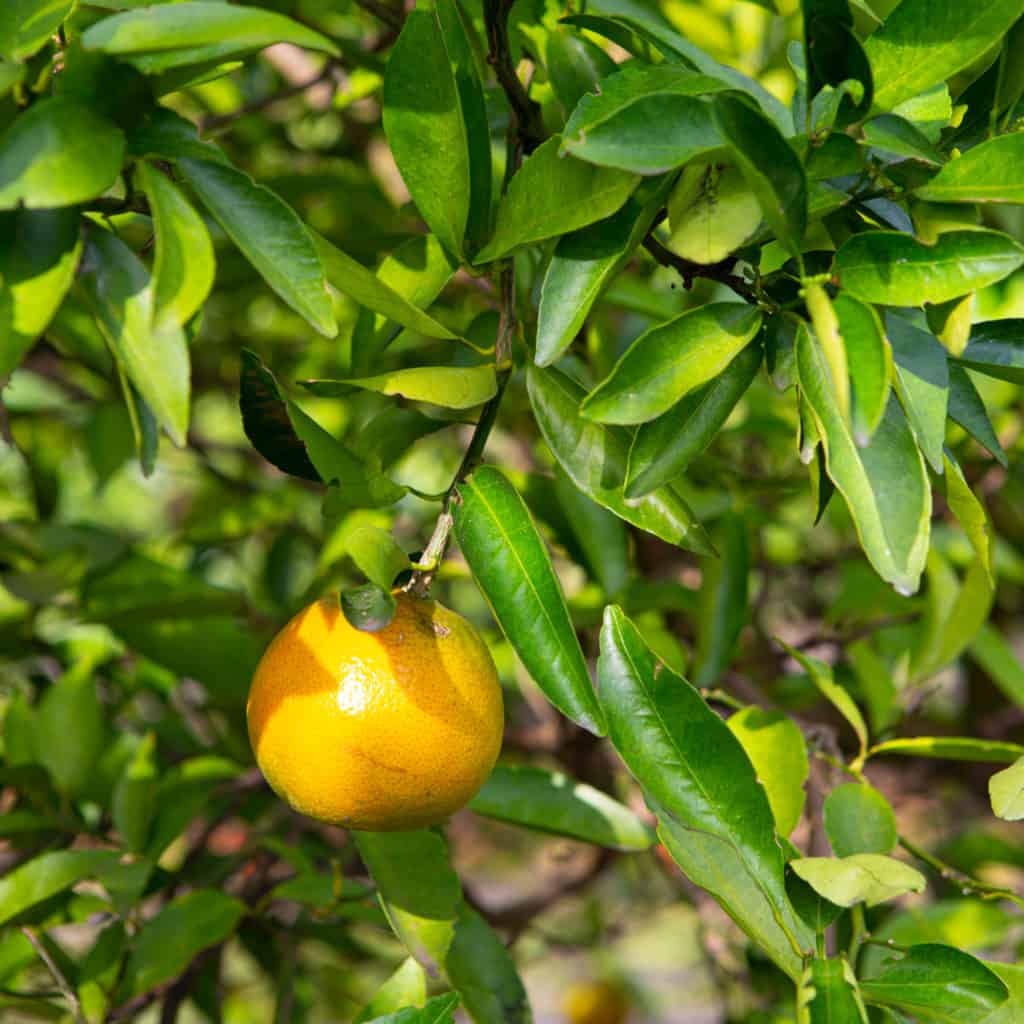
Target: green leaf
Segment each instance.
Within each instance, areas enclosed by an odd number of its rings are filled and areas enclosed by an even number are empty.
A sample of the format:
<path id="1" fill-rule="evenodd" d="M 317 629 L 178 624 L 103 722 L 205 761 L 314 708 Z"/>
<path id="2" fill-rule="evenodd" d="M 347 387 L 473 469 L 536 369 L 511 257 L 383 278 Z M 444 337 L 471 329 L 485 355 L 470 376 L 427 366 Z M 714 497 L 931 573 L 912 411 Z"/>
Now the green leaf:
<path id="1" fill-rule="evenodd" d="M 43 47 L 71 12 L 74 5 L 73 0 L 8 0 L 0 11 L 0 54 L 12 61 L 22 61 Z"/>
<path id="2" fill-rule="evenodd" d="M 826 832 L 836 857 L 845 857 L 859 853 L 888 854 L 895 846 L 898 838 L 895 815 L 890 804 L 878 791 L 868 784 L 855 782 L 841 785 L 832 790 L 824 801 L 823 816 Z"/>
<path id="3" fill-rule="evenodd" d="M 611 216 L 621 208 L 639 183 L 639 176 L 612 168 L 602 168 L 560 153 L 561 138 L 554 136 L 535 150 L 524 162 L 513 178 L 498 208 L 494 236 L 473 261 L 478 264 L 493 261 L 517 248 L 571 232 Z"/>
<path id="4" fill-rule="evenodd" d="M 825 448 L 828 473 L 848 505 L 862 545 L 876 571 L 902 593 L 913 593 L 918 587 L 927 552 L 931 510 L 931 493 L 923 460 L 895 398 L 891 397 L 885 414 L 868 446 L 858 448 L 839 412 L 828 383 L 826 367 L 808 332 L 802 328 L 797 335 L 797 354 L 800 385 L 818 423 Z"/>
<path id="5" fill-rule="evenodd" d="M 421 1007 L 405 1006 L 385 1015 L 356 1019 L 366 1021 L 370 1024 L 452 1024 L 454 1011 L 458 1006 L 460 999 L 458 993 L 450 992 L 432 998 Z"/>
<path id="6" fill-rule="evenodd" d="M 91 223 L 88 233 L 83 270 L 80 278 L 101 329 L 119 365 L 176 445 L 184 446 L 189 417 L 190 377 L 189 353 L 184 333 L 175 323 L 154 323 L 155 294 L 149 272 L 133 252 L 112 232 Z"/>
<path id="7" fill-rule="evenodd" d="M 479 75 L 458 7 L 452 0 L 441 0 L 433 10 L 416 10 L 406 18 L 402 31 L 390 54 L 383 88 L 384 128 L 401 175 L 423 219 L 446 248 L 463 261 L 466 233 L 479 240 L 488 220 L 491 162 L 485 109 Z"/>
<path id="8" fill-rule="evenodd" d="M 1018 659 L 1012 647 L 995 626 L 987 623 L 981 627 L 968 649 L 970 655 L 982 668 L 996 686 L 1011 701 L 1019 707 L 1024 708 L 1024 667 Z"/>
<path id="9" fill-rule="evenodd" d="M 431 338 L 451 339 L 457 336 L 423 311 L 397 291 L 385 280 L 383 267 L 380 275 L 371 272 L 314 231 L 307 229 L 313 240 L 327 280 L 331 286 L 373 312 Z"/>
<path id="10" fill-rule="evenodd" d="M 1024 320 L 1011 319 L 976 324 L 972 329 L 968 343 L 958 359 L 961 365 L 991 377 L 1017 384 L 1024 384 Z"/>
<path id="11" fill-rule="evenodd" d="M 923 1024 L 976 1024 L 1007 1000 L 1008 989 L 998 976 L 979 960 L 967 953 L 949 946 L 934 944 L 922 944 L 910 947 L 902 957 L 888 960 L 877 974 L 862 983 L 862 991 L 867 1001 L 884 1006 L 893 1006 L 906 1011 Z"/>
<path id="12" fill-rule="evenodd" d="M 643 184 L 616 215 L 565 236 L 559 240 L 545 274 L 540 296 L 534 361 L 539 366 L 551 365 L 572 344 L 597 300 L 608 286 L 619 274 L 649 230 L 663 201 L 669 181 L 658 182 L 652 196 L 645 195 Z"/>
<path id="13" fill-rule="evenodd" d="M 1007 463 L 1007 458 L 993 427 L 984 404 L 967 372 L 956 362 L 951 361 L 948 366 L 950 388 L 948 400 L 948 413 L 950 418 L 959 425 L 992 454 L 1005 467 Z"/>
<path id="14" fill-rule="evenodd" d="M 849 5 L 828 0 L 804 0 L 804 29 L 809 98 L 822 100 L 819 94 L 823 88 L 833 87 L 837 104 L 836 121 L 842 125 L 860 119 L 871 109 L 874 89 L 873 76 L 867 57 L 855 32 Z M 860 86 L 859 98 L 855 103 L 847 90 L 853 82 Z"/>
<path id="15" fill-rule="evenodd" d="M 392 587 L 398 575 L 409 568 L 409 558 L 389 532 L 378 527 L 370 525 L 362 525 L 346 534 L 344 545 L 346 552 L 369 580 L 387 591 Z"/>
<path id="16" fill-rule="evenodd" d="M 1024 158 L 1024 136 L 1015 133 L 996 137 L 983 142 L 948 163 L 927 184 L 914 190 L 916 196 L 927 201 L 940 202 L 969 202 L 1024 203 L 1024 174 L 1021 170 L 1021 163 Z"/>
<path id="17" fill-rule="evenodd" d="M 796 859 L 789 862 L 791 869 L 823 897 L 838 906 L 847 907 L 863 902 L 870 907 L 911 892 L 923 892 L 927 881 L 918 871 L 903 862 L 887 856 L 869 853 L 861 853 L 842 858 L 813 857 Z"/>
<path id="18" fill-rule="evenodd" d="M 911 429 L 924 456 L 937 474 L 943 472 L 943 451 L 947 413 L 949 385 L 946 350 L 931 333 L 917 329 L 900 316 L 892 314 L 886 318 L 886 328 L 893 355 L 896 389 Z"/>
<path id="19" fill-rule="evenodd" d="M 529 828 L 625 851 L 647 850 L 654 841 L 653 832 L 629 809 L 599 790 L 559 773 L 532 766 L 499 763 L 482 789 L 469 805 L 471 809 L 482 815 Z"/>
<path id="20" fill-rule="evenodd" d="M 630 449 L 625 489 L 625 497 L 631 500 L 643 497 L 682 474 L 693 459 L 707 448 L 752 383 L 762 361 L 762 348 L 754 343 L 743 349 L 722 372 L 709 383 L 688 395 L 662 415 L 641 425 L 636 432 Z"/>
<path id="21" fill-rule="evenodd" d="M 156 107 L 148 112 L 146 116 L 131 128 L 127 137 L 127 152 L 130 157 L 150 157 L 168 160 L 183 158 L 227 163 L 227 158 L 219 147 L 211 142 L 199 140 L 197 127 L 190 121 L 165 107 Z"/>
<path id="22" fill-rule="evenodd" d="M 875 745 L 868 752 L 868 756 L 893 755 L 923 757 L 961 761 L 1009 763 L 1024 755 L 1024 746 L 1012 742 L 978 739 L 971 737 L 918 737 L 893 739 Z"/>
<path id="23" fill-rule="evenodd" d="M 765 220 L 783 246 L 794 255 L 800 252 L 800 245 L 807 222 L 807 182 L 801 161 L 774 123 L 743 100 L 731 94 L 722 94 L 713 99 L 715 121 L 723 137 L 730 146 L 733 158 L 759 201 Z"/>
<path id="24" fill-rule="evenodd" d="M 789 836 L 800 820 L 806 798 L 804 786 L 809 774 L 809 764 L 805 740 L 798 726 L 785 714 L 750 706 L 729 717 L 727 724 L 742 746 L 753 766 L 758 779 L 764 788 L 772 811 L 778 833 L 783 837 Z"/>
<path id="25" fill-rule="evenodd" d="M 163 982 L 180 974 L 201 951 L 225 940 L 233 933 L 246 911 L 244 904 L 229 895 L 215 890 L 205 889 L 195 891 L 174 900 L 165 906 L 152 918 L 144 923 L 135 938 L 126 971 L 123 987 L 126 994 L 132 996 L 147 992 Z"/>
<path id="26" fill-rule="evenodd" d="M 875 83 L 875 108 L 888 110 L 944 81 L 976 60 L 1008 31 L 1021 13 L 1020 0 L 993 0 L 980 6 L 967 8 L 957 0 L 903 0 L 865 44 Z"/>
<path id="27" fill-rule="evenodd" d="M 420 367 L 401 369 L 369 377 L 334 380 L 315 380 L 303 382 L 303 386 L 313 394 L 324 397 L 336 397 L 349 393 L 352 387 L 456 409 L 474 408 L 488 401 L 498 392 L 494 365 L 481 365 L 470 367 Z"/>
<path id="28" fill-rule="evenodd" d="M 951 231 L 940 236 L 934 245 L 926 245 L 903 233 L 886 231 L 868 231 L 851 236 L 836 253 L 835 269 L 845 290 L 866 302 L 902 306 L 919 306 L 924 303 L 941 303 L 1002 280 L 1024 263 L 1024 249 L 1006 235 L 988 230 Z"/>
<path id="29" fill-rule="evenodd" d="M 915 159 L 936 167 L 944 163 L 945 157 L 932 143 L 927 136 L 909 121 L 895 114 L 883 114 L 866 123 L 863 128 L 864 141 L 875 149 L 894 156 Z M 920 189 L 915 193 L 921 195 Z"/>
<path id="30" fill-rule="evenodd" d="M 989 781 L 989 792 L 993 813 L 1004 820 L 1013 821 L 1024 819 L 1024 756 L 1009 767 L 993 775 Z"/>
<path id="31" fill-rule="evenodd" d="M 723 147 L 725 141 L 714 121 L 711 105 L 702 97 L 731 87 L 726 83 L 675 64 L 645 65 L 634 62 L 602 81 L 597 92 L 583 96 L 563 130 L 563 150 L 589 163 L 645 175 L 658 174 L 678 167 L 692 159 Z"/>
<path id="32" fill-rule="evenodd" d="M 868 1018 L 861 996 L 857 979 L 845 958 L 827 960 L 815 958 L 807 966 L 800 982 L 797 995 L 797 1024 L 867 1024 Z"/>
<path id="33" fill-rule="evenodd" d="M 623 519 L 667 541 L 708 555 L 714 551 L 704 530 L 682 497 L 669 487 L 660 488 L 636 502 L 627 502 L 621 493 L 628 456 L 629 436 L 622 431 L 585 420 L 578 411 L 584 392 L 574 381 L 553 368 L 541 369 L 531 365 L 526 372 L 530 400 L 539 428 L 552 453 L 572 482 L 585 494 Z"/>
<path id="34" fill-rule="evenodd" d="M 139 744 L 134 754 L 117 783 L 111 800 L 111 812 L 114 825 L 120 835 L 125 848 L 135 853 L 142 853 L 146 847 L 151 825 L 156 812 L 157 769 L 154 754 L 155 737 L 150 733 Z"/>
<path id="35" fill-rule="evenodd" d="M 832 303 L 838 322 L 847 361 L 851 385 L 851 410 L 853 431 L 858 446 L 863 447 L 869 442 L 885 413 L 891 389 L 892 357 L 881 321 L 874 308 L 845 293 L 840 293 Z"/>
<path id="36" fill-rule="evenodd" d="M 81 37 L 84 48 L 116 55 L 130 56 L 216 46 L 218 59 L 224 59 L 233 54 L 258 50 L 275 44 L 288 43 L 340 57 L 340 51 L 330 39 L 280 14 L 259 8 L 193 0 L 187 7 L 177 4 L 155 4 L 101 19 L 86 30 Z"/>
<path id="37" fill-rule="evenodd" d="M 24 354 L 46 328 L 56 312 L 74 279 L 81 251 L 79 216 L 73 208 L 41 211 L 19 211 L 0 215 L 0 234 L 7 242 L 0 250 L 0 380 L 15 369 Z"/>
<path id="38" fill-rule="evenodd" d="M 815 658 L 811 657 L 783 642 L 779 641 L 783 648 L 803 667 L 818 690 L 840 713 L 850 725 L 857 737 L 862 758 L 866 749 L 868 738 L 867 727 L 860 709 L 845 688 L 835 682 L 831 666 Z"/>
<path id="39" fill-rule="evenodd" d="M 274 193 L 263 186 L 255 184 L 249 176 L 229 165 L 182 157 L 177 164 L 185 179 L 243 254 L 279 296 L 324 336 L 333 337 L 338 331 L 316 246 L 295 212 Z"/>
<path id="40" fill-rule="evenodd" d="M 600 698 L 607 715 L 611 740 L 633 775 L 669 817 L 684 829 L 717 838 L 750 876 L 778 922 L 789 908 L 783 878 L 784 863 L 769 802 L 739 741 L 691 685 L 655 660 L 635 627 L 615 605 L 606 609 L 601 633 L 598 669 Z"/>
<path id="41" fill-rule="evenodd" d="M 748 585 L 751 557 L 746 523 L 739 514 L 727 514 L 722 520 L 716 538 L 719 557 L 708 557 L 703 560 L 700 608 L 697 620 L 698 641 L 693 670 L 694 686 L 708 687 L 717 681 L 734 657 L 740 634 L 748 618 Z"/>
<path id="42" fill-rule="evenodd" d="M 139 180 L 148 198 L 156 230 L 156 253 L 153 270 L 155 282 L 155 319 L 158 324 L 165 319 L 177 325 L 184 325 L 203 305 L 212 287 L 215 274 L 215 260 L 212 243 L 204 222 L 182 193 L 157 169 L 144 161 L 137 164 Z"/>
<path id="43" fill-rule="evenodd" d="M 20 865 L 0 879 L 0 924 L 5 924 L 25 911 L 87 878 L 94 878 L 116 864 L 121 855 L 114 851 L 84 850 L 65 850 L 44 853 Z"/>
<path id="44" fill-rule="evenodd" d="M 585 94 L 596 91 L 600 81 L 617 70 L 617 65 L 596 43 L 565 26 L 559 24 L 551 27 L 545 34 L 544 65 L 553 90 L 566 115 L 570 114 Z"/>
<path id="45" fill-rule="evenodd" d="M 88 106 L 62 97 L 43 98 L 17 116 L 0 137 L 0 209 L 12 209 L 21 205 L 35 209 L 67 206 L 94 198 L 113 185 L 121 169 L 125 146 L 124 136 L 117 126 Z"/>
<path id="46" fill-rule="evenodd" d="M 70 669 L 47 690 L 36 710 L 33 737 L 37 761 L 46 768 L 59 792 L 73 797 L 78 796 L 89 783 L 92 771 L 108 740 L 106 733 L 106 717 L 98 699 L 91 663 L 83 662 Z"/>
<path id="47" fill-rule="evenodd" d="M 384 629 L 393 619 L 397 606 L 397 600 L 389 590 L 375 583 L 371 582 L 364 585 L 344 590 L 340 596 L 340 606 L 347 621 L 358 630 L 373 633 Z"/>
<path id="48" fill-rule="evenodd" d="M 424 970 L 414 958 L 408 957 L 381 986 L 364 1009 L 355 1019 L 354 1024 L 361 1024 L 389 1013 L 393 1013 L 407 1007 L 422 1007 L 426 1001 L 426 976 Z"/>
<path id="49" fill-rule="evenodd" d="M 524 502 L 502 473 L 491 467 L 480 468 L 458 486 L 460 501 L 455 510 L 455 533 L 464 556 L 493 613 L 528 672 L 556 708 L 594 734 L 604 735 L 605 723 L 557 576 L 536 526 Z"/>
<path id="50" fill-rule="evenodd" d="M 762 320 L 760 311 L 744 303 L 712 303 L 688 311 L 647 331 L 637 338 L 616 364 L 609 376 L 591 392 L 580 408 L 584 416 L 599 422 L 621 424 L 646 422 L 664 413 L 687 394 L 721 373 L 758 332 Z"/>

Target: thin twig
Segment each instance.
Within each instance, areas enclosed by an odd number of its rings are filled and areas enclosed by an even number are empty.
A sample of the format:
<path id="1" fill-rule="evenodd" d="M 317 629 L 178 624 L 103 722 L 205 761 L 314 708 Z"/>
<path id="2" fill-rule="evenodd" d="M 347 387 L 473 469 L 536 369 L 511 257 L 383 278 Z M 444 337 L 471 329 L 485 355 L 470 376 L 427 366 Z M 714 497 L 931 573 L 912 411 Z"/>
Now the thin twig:
<path id="1" fill-rule="evenodd" d="M 404 15 L 402 11 L 391 7 L 379 0 L 356 0 L 357 5 L 381 21 L 394 31 L 400 31 L 404 22 Z"/>
<path id="2" fill-rule="evenodd" d="M 944 862 L 927 851 L 921 848 L 903 836 L 899 836 L 898 843 L 907 853 L 926 864 L 942 877 L 963 889 L 972 892 L 985 900 L 1006 899 L 1024 908 L 1024 897 L 1005 887 L 991 884 L 975 878 Z"/>
<path id="3" fill-rule="evenodd" d="M 644 247 L 658 263 L 675 269 L 682 276 L 684 287 L 688 290 L 692 288 L 695 279 L 700 278 L 712 280 L 726 285 L 751 304 L 759 305 L 760 301 L 754 289 L 740 276 L 732 273 L 737 261 L 735 257 L 730 257 L 718 263 L 705 265 L 688 260 L 673 253 L 661 244 L 652 234 L 648 234 L 643 243 Z"/>
<path id="4" fill-rule="evenodd" d="M 84 1020 L 77 995 L 60 968 L 36 933 L 29 926 L 22 926 L 20 930 L 48 969 L 58 987 L 63 995 L 72 1006 L 75 1022 Z"/>
<path id="5" fill-rule="evenodd" d="M 530 98 L 516 71 L 512 58 L 508 27 L 508 18 L 514 0 L 484 0 L 484 16 L 489 49 L 487 61 L 494 68 L 497 79 L 507 98 L 512 112 L 512 131 L 510 136 L 515 138 L 522 151 L 529 153 L 545 139 L 545 134 L 539 105 Z"/>
<path id="6" fill-rule="evenodd" d="M 914 612 L 888 616 L 866 622 L 844 633 L 828 634 L 815 634 L 805 639 L 795 646 L 796 650 L 804 651 L 825 645 L 844 647 L 866 638 L 881 630 L 914 623 L 920 618 L 919 613 Z"/>

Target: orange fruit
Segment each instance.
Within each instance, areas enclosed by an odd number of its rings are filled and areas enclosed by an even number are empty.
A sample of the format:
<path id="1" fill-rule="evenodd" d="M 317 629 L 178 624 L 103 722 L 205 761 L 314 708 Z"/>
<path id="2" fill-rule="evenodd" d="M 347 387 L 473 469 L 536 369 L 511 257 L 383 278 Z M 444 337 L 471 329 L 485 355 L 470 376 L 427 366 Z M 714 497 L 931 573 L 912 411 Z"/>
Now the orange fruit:
<path id="1" fill-rule="evenodd" d="M 380 831 L 409 830 L 440 822 L 469 801 L 488 777 L 500 750 L 503 728 L 503 702 L 496 670 L 486 645 L 467 620 L 436 602 L 399 593 L 394 618 L 384 629 L 374 633 L 357 630 L 345 618 L 336 595 L 316 602 L 298 613 L 274 638 L 257 667 L 247 702 L 248 734 L 260 768 L 271 787 L 297 811 L 320 820 L 350 828 Z"/>
<path id="2" fill-rule="evenodd" d="M 593 980 L 571 984 L 564 993 L 562 1004 L 564 1018 L 571 1024 L 623 1024 L 628 1016 L 629 1006 L 626 994 L 620 986 L 603 980 Z"/>

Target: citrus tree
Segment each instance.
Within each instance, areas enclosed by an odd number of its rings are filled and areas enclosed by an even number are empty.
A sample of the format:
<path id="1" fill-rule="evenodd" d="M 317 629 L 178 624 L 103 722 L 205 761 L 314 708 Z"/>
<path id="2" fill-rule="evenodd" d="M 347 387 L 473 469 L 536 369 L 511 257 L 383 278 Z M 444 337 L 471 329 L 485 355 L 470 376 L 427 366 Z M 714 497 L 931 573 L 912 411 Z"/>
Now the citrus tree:
<path id="1" fill-rule="evenodd" d="M 776 3 L 492 0 L 231 3 L 9 0 L 0 11 L 0 708 L 0 1000 L 5 1020 L 399 1021 L 516 1024 L 565 1012 L 578 1024 L 650 1019 L 833 1023 L 1009 1024 L 1024 1020 L 1019 819 L 1024 817 L 1022 602 L 1024 571 L 1019 385 L 1024 378 L 1024 132 L 1024 0 L 780 0 Z M 352 689 L 356 675 L 384 688 L 385 719 Z"/>

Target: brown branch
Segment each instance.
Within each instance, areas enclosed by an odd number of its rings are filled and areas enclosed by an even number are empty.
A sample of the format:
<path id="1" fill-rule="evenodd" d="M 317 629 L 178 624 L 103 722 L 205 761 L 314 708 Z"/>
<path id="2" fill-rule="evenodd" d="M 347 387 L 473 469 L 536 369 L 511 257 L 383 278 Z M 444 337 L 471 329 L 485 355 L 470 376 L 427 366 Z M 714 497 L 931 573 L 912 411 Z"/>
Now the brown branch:
<path id="1" fill-rule="evenodd" d="M 528 154 L 546 138 L 539 105 L 530 98 L 513 65 L 508 28 L 508 18 L 514 0 L 484 0 L 484 16 L 489 49 L 487 61 L 494 68 L 497 79 L 507 98 L 512 112 L 512 134 L 516 139 L 519 149 Z"/>
<path id="2" fill-rule="evenodd" d="M 75 1022 L 84 1020 L 78 997 L 60 968 L 36 933 L 29 926 L 22 926 L 20 930 L 46 966 L 62 994 L 71 1005 Z"/>
<path id="3" fill-rule="evenodd" d="M 658 263 L 676 270 L 682 276 L 684 287 L 688 290 L 692 289 L 695 279 L 701 278 L 715 281 L 726 285 L 751 304 L 760 305 L 756 292 L 744 279 L 732 272 L 737 262 L 736 257 L 730 257 L 718 263 L 705 265 L 693 262 L 677 255 L 662 245 L 652 234 L 648 234 L 643 243 L 644 247 Z"/>
<path id="4" fill-rule="evenodd" d="M 381 21 L 396 33 L 401 30 L 404 22 L 404 11 L 390 7 L 379 0 L 356 0 L 357 5 Z"/>

